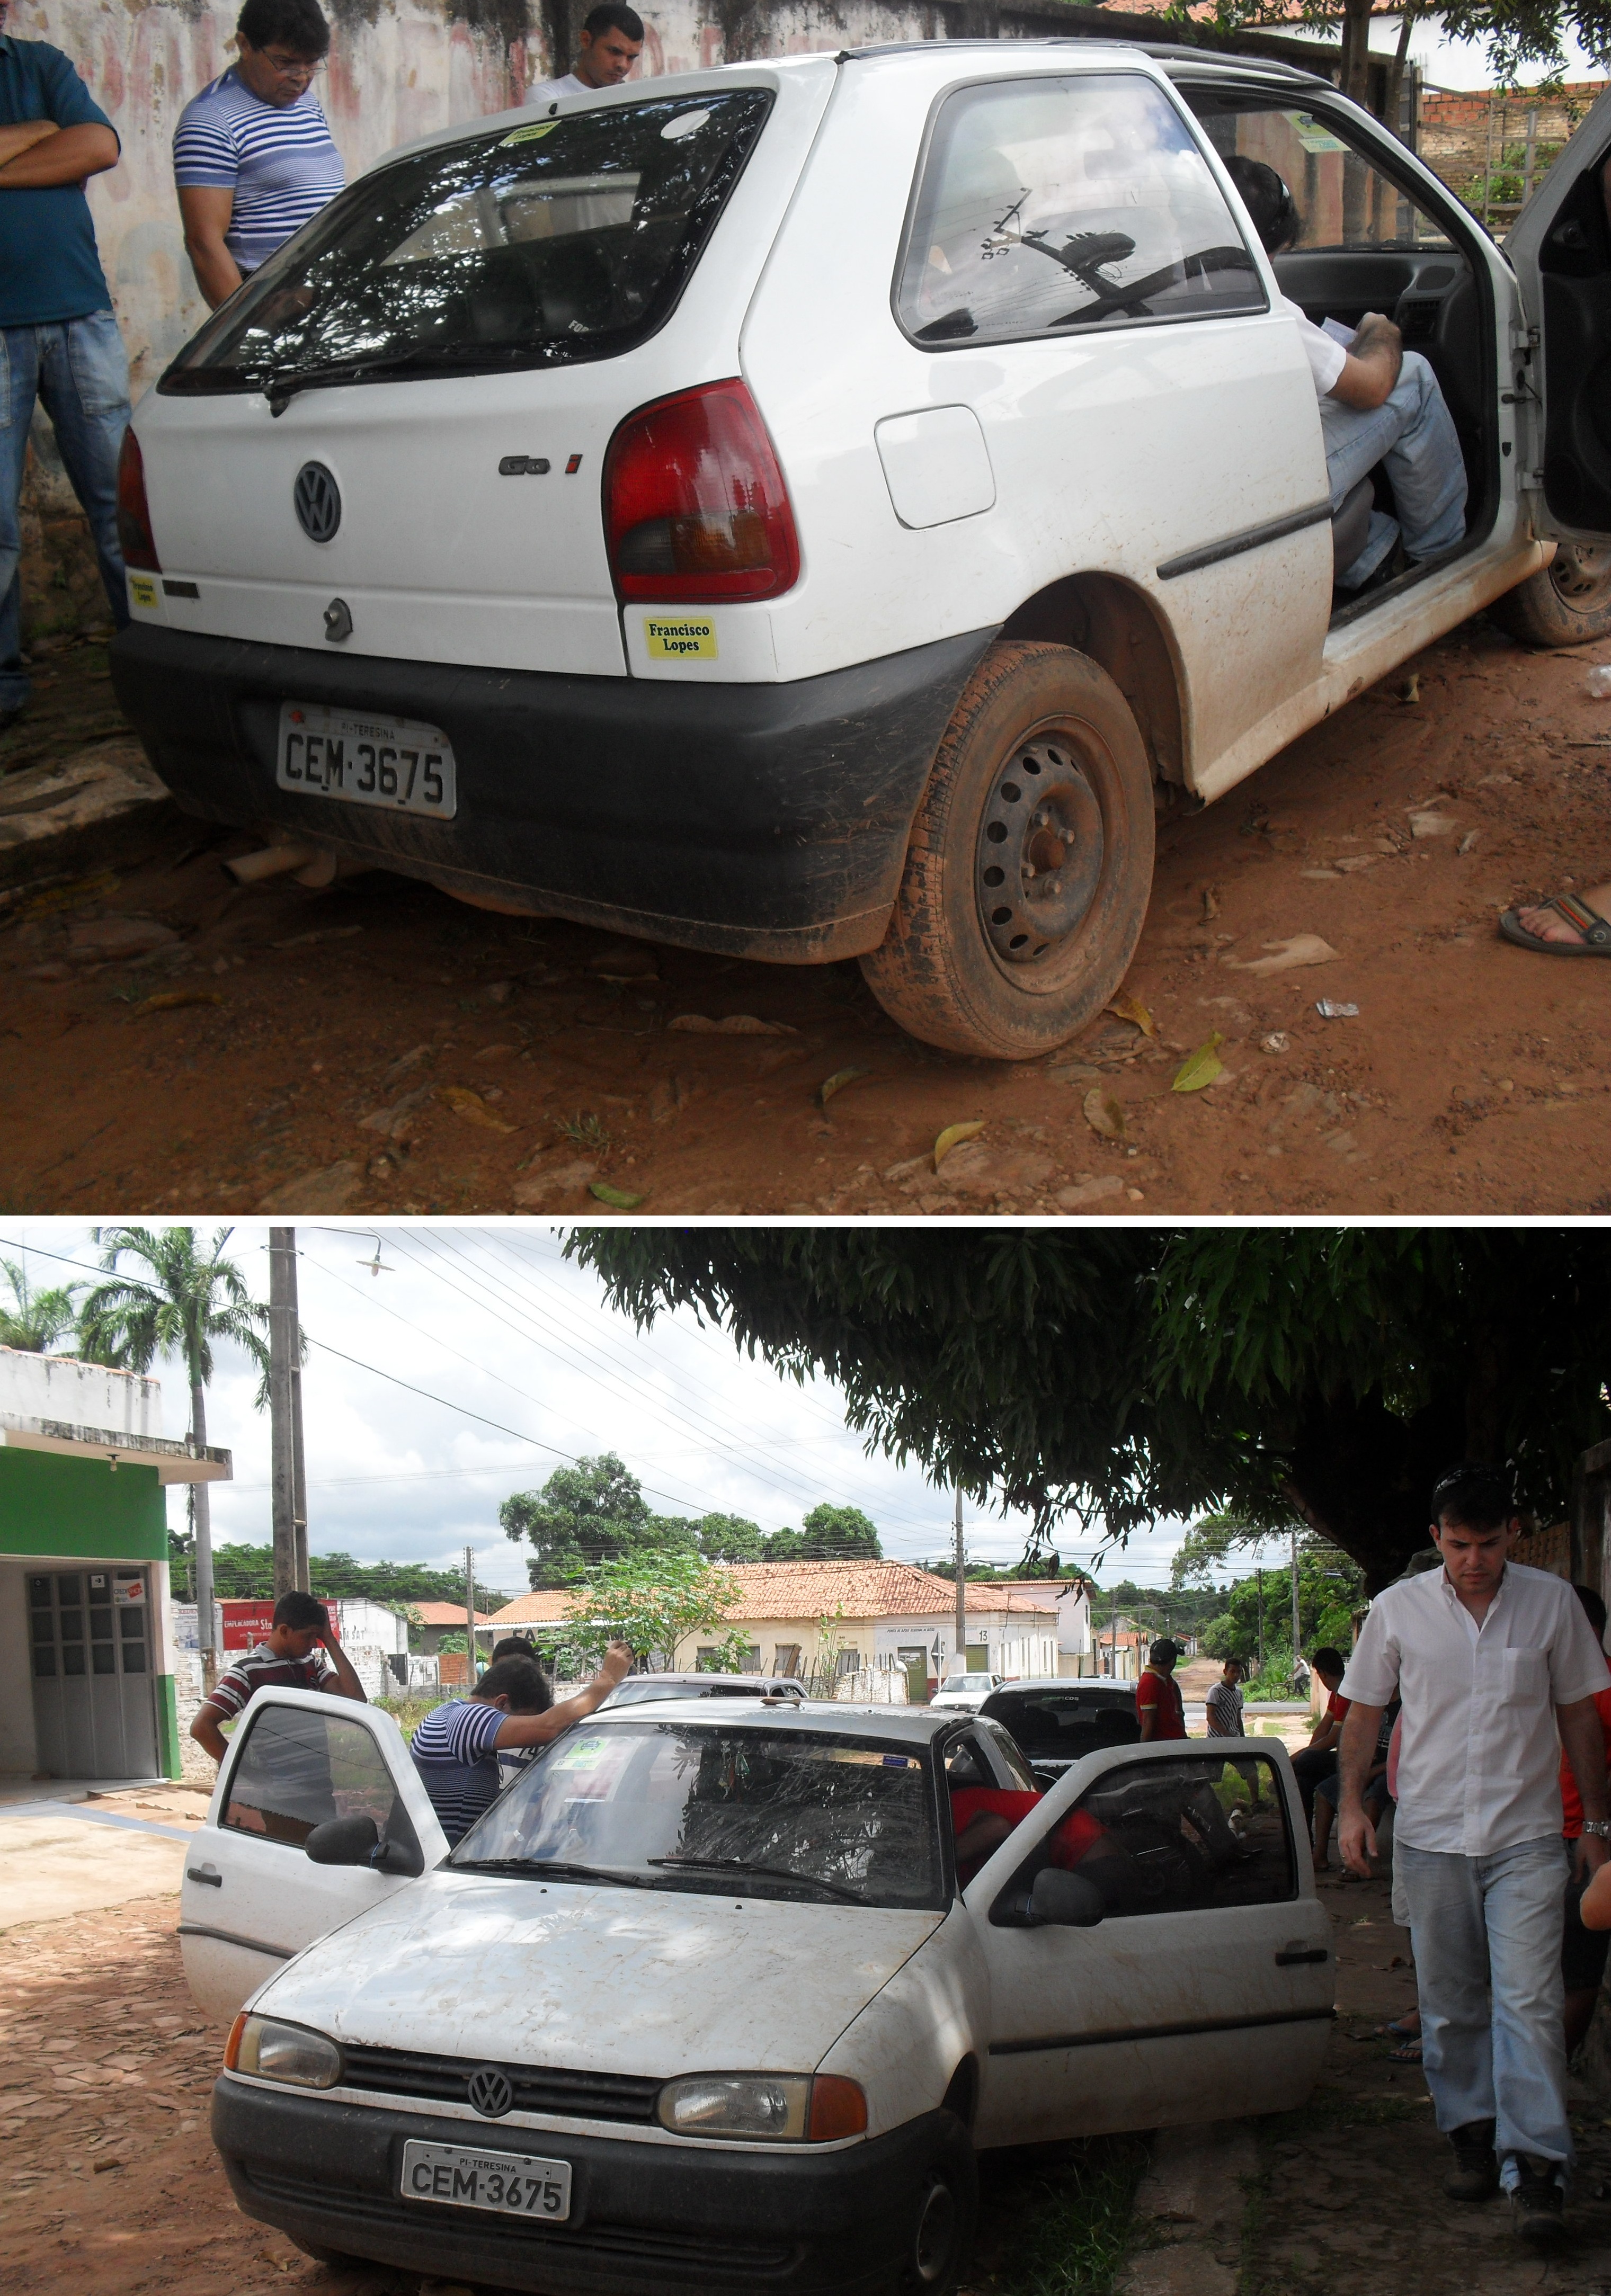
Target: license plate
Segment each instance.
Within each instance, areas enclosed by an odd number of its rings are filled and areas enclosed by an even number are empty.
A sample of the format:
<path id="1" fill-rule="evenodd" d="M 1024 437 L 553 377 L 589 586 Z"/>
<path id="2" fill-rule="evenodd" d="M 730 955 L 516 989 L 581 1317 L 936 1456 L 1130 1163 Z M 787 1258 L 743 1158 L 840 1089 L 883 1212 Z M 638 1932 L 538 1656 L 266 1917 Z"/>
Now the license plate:
<path id="1" fill-rule="evenodd" d="M 403 2197 L 555 2222 L 567 2220 L 571 2208 L 571 2166 L 566 2161 L 515 2154 L 505 2154 L 411 2140 L 405 2143 L 400 2187 Z"/>
<path id="2" fill-rule="evenodd" d="M 359 717 L 313 704 L 283 704 L 278 732 L 276 782 L 283 789 L 442 819 L 453 819 L 456 810 L 456 764 L 451 746 L 440 729 L 423 723 Z"/>

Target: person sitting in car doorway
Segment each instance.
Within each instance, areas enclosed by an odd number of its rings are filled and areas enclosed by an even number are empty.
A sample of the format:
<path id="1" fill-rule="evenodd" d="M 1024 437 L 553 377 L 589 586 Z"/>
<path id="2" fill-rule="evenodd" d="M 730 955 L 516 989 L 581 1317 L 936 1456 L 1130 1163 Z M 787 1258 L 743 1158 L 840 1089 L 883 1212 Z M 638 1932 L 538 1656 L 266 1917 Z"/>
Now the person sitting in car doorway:
<path id="1" fill-rule="evenodd" d="M 545 1744 L 591 1714 L 631 1669 L 634 1655 L 627 1644 L 611 1643 L 599 1672 L 578 1694 L 556 1704 L 539 1669 L 525 1658 L 503 1659 L 490 1666 L 469 1697 L 451 1699 L 425 1716 L 410 1741 L 410 1752 L 450 1845 L 456 1845 L 502 1791 L 497 1756 L 501 1751 Z"/>
<path id="2" fill-rule="evenodd" d="M 526 100 L 529 105 L 570 95 L 588 94 L 609 88 L 626 79 L 642 51 L 645 35 L 642 18 L 622 0 L 601 0 L 587 16 L 579 37 L 578 56 L 573 71 L 529 88 Z"/>
<path id="3" fill-rule="evenodd" d="M 1296 322 L 1319 401 L 1333 516 L 1352 490 L 1380 463 L 1386 472 L 1398 516 L 1373 509 L 1365 546 L 1336 578 L 1339 590 L 1356 594 L 1375 578 L 1390 578 L 1399 542 L 1409 562 L 1416 564 L 1453 549 L 1465 535 L 1467 479 L 1458 436 L 1434 372 L 1424 356 L 1403 350 L 1399 329 L 1384 316 L 1368 312 L 1347 340 L 1311 322 L 1299 306 L 1285 297 L 1282 303 Z M 1234 154 L 1224 162 L 1268 253 L 1274 256 L 1295 243 L 1303 220 L 1283 178 L 1266 163 Z"/>

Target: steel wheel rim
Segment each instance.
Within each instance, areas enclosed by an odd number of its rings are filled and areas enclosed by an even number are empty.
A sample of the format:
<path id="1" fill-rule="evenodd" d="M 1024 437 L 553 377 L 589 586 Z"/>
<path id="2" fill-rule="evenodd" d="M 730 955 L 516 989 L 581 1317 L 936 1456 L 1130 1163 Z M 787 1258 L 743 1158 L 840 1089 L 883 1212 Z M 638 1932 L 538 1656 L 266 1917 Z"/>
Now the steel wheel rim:
<path id="1" fill-rule="evenodd" d="M 1054 732 L 1015 743 L 993 774 L 978 834 L 975 859 L 975 904 L 980 922 L 997 959 L 1015 972 L 1056 955 L 1088 917 L 1100 885 L 1106 857 L 1102 808 L 1072 742 Z"/>
<path id="2" fill-rule="evenodd" d="M 926 2288 L 941 2284 L 950 2267 L 956 2241 L 957 2212 L 955 2198 L 948 2184 L 937 2178 L 925 2192 L 914 2238 L 912 2264 L 918 2284 Z"/>
<path id="3" fill-rule="evenodd" d="M 1611 546 L 1560 543 L 1549 572 L 1558 596 L 1570 604 L 1580 606 L 1611 587 Z"/>

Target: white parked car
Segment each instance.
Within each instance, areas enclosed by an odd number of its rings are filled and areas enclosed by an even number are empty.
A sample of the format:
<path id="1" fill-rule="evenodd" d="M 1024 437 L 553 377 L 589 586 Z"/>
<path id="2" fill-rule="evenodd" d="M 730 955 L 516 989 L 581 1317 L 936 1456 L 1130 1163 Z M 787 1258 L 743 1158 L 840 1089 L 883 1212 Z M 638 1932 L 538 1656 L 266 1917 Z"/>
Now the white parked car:
<path id="1" fill-rule="evenodd" d="M 930 1703 L 932 1707 L 978 1709 L 992 1692 L 1005 1684 L 1008 1678 L 1005 1675 L 980 1670 L 954 1672 L 944 1677 Z"/>
<path id="2" fill-rule="evenodd" d="M 694 1702 L 602 1712 L 544 1750 L 451 1852 L 391 1718 L 311 1693 L 264 1691 L 251 1703 L 187 1862 L 179 1925 L 189 1985 L 204 2011 L 235 2021 L 214 2096 L 212 2131 L 240 2206 L 317 2257 L 347 2256 L 547 2296 L 685 2291 L 950 2291 L 964 2259 L 981 2149 L 1192 2119 L 1295 2108 L 1309 2092 L 1327 2046 L 1333 1991 L 1328 1918 L 1318 1900 L 1286 1754 L 1268 1741 L 1235 1751 L 1266 1767 L 1267 1810 L 1245 1816 L 1246 1787 L 1218 1746 L 1125 1748 L 1091 1756 L 1042 1800 L 1005 1734 L 967 1717 L 914 1710 Z M 975 1873 L 957 1859 L 982 1808 L 1020 1821 Z"/>
<path id="3" fill-rule="evenodd" d="M 492 910 L 555 915 L 692 947 L 793 964 L 856 958 L 885 1009 L 920 1038 L 970 1054 L 1032 1057 L 1090 1022 L 1125 973 L 1153 882 L 1155 812 L 1218 799 L 1296 736 L 1463 619 L 1507 594 L 1506 621 L 1535 644 L 1576 644 L 1611 629 L 1611 437 L 1597 418 L 1607 226 L 1595 170 L 1611 138 L 1611 98 L 1601 98 L 1500 250 L 1405 147 L 1325 82 L 1275 63 L 1085 41 L 942 41 L 690 72 L 460 125 L 390 155 L 330 205 L 209 320 L 138 407 L 120 478 L 134 625 L 112 649 L 118 695 L 185 808 L 274 840 L 309 883 L 352 865 L 400 869 Z M 1339 603 L 1320 415 L 1286 295 L 1317 318 L 1388 312 L 1439 375 L 1468 464 L 1468 528 L 1452 554 Z M 1222 163 L 1237 153 L 1273 162 L 1295 189 L 1304 227 L 1292 252 L 1266 257 Z"/>

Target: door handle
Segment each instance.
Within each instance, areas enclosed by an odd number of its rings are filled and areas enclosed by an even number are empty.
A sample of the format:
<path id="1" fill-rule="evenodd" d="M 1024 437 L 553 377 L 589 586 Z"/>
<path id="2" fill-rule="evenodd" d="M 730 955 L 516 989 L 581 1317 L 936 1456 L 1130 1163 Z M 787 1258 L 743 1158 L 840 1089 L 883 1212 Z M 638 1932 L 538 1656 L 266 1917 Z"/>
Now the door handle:
<path id="1" fill-rule="evenodd" d="M 185 1869 L 186 1878 L 201 1884 L 219 1888 L 223 1887 L 223 1878 L 210 1865 L 194 1868 L 189 1867 Z"/>
<path id="2" fill-rule="evenodd" d="M 1304 1949 L 1290 1948 L 1276 1952 L 1274 1958 L 1278 1966 L 1325 1964 L 1330 1959 L 1329 1948 L 1323 1947 Z"/>

